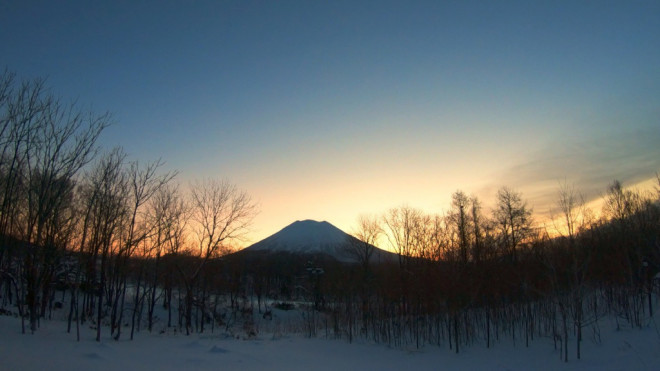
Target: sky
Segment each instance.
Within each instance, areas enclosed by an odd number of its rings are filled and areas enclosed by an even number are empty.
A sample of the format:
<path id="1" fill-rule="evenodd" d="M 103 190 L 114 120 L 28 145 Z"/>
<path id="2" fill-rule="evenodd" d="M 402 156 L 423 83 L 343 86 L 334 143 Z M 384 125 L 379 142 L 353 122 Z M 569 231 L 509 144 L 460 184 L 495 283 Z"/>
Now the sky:
<path id="1" fill-rule="evenodd" d="M 133 160 L 166 162 L 165 169 L 177 169 L 181 184 L 204 178 L 226 179 L 248 192 L 260 206 L 248 242 L 255 242 L 300 219 L 325 220 L 350 233 L 359 214 L 380 214 L 393 207 L 406 205 L 435 213 L 448 209 L 452 193 L 459 189 L 481 198 L 487 206 L 494 200 L 497 189 L 506 185 L 521 192 L 541 219 L 555 202 L 559 183 L 571 183 L 589 200 L 600 197 L 612 179 L 631 186 L 655 176 L 660 169 L 660 1 L 204 1 L 0 1 L 0 67 L 17 73 L 20 78 L 46 77 L 54 94 L 97 112 L 112 112 L 113 122 L 100 139 L 103 149 L 121 145 Z"/>

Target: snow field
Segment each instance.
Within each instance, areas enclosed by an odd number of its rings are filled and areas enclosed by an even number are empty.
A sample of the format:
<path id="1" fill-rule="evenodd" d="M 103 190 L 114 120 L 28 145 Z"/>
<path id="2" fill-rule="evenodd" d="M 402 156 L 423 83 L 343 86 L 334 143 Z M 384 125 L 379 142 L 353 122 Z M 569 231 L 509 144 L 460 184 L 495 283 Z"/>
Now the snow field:
<path id="1" fill-rule="evenodd" d="M 81 328 L 81 341 L 76 343 L 75 334 L 66 334 L 66 323 L 58 320 L 42 321 L 41 328 L 33 335 L 20 333 L 20 319 L 3 315 L 0 319 L 0 370 L 188 370 L 393 370 L 415 369 L 420 370 L 660 370 L 660 333 L 654 320 L 641 330 L 626 328 L 616 332 L 613 321 L 604 320 L 601 344 L 597 344 L 590 336 L 585 336 L 582 359 L 577 361 L 572 353 L 568 363 L 562 362 L 558 351 L 553 350 L 552 339 L 537 339 L 527 348 L 502 341 L 487 349 L 481 344 L 465 347 L 458 356 L 448 349 L 429 346 L 422 349 L 392 349 L 382 345 L 321 338 L 306 338 L 300 335 L 261 333 L 251 340 L 238 339 L 223 332 L 196 334 L 188 336 L 181 334 L 140 332 L 132 342 L 126 338 L 115 342 L 106 332 L 100 343 L 94 342 L 94 332 L 87 326 Z"/>

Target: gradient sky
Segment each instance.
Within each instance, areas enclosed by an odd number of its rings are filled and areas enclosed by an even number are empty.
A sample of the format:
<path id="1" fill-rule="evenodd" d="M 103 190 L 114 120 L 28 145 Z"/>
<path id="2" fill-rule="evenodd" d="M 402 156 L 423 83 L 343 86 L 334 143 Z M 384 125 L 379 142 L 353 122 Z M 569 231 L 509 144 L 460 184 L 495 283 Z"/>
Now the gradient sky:
<path id="1" fill-rule="evenodd" d="M 548 211 L 561 181 L 572 183 L 589 198 L 597 197 L 614 178 L 630 185 L 652 177 L 660 167 L 660 1 L 438 1 L 420 2 L 398 1 L 0 1 L 0 63 L 23 78 L 46 77 L 55 94 L 98 112 L 113 112 L 114 122 L 101 139 L 106 149 L 121 144 L 134 160 L 150 161 L 162 158 L 170 169 L 180 169 L 179 181 L 208 177 L 227 179 L 249 192 L 260 205 L 261 212 L 255 220 L 252 243 L 299 219 L 326 220 L 350 232 L 359 213 L 379 214 L 401 204 L 441 213 L 457 188 L 479 196 L 488 204 L 503 184 L 519 190 L 540 215 Z"/>

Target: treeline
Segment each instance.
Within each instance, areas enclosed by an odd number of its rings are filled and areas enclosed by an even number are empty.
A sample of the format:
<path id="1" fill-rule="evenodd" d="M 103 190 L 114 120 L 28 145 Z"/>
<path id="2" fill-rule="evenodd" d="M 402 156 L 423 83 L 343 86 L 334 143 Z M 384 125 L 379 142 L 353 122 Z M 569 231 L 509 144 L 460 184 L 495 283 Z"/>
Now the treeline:
<path id="1" fill-rule="evenodd" d="M 5 71 L 0 77 L 0 307 L 6 313 L 16 313 L 20 316 L 23 332 L 37 330 L 41 319 L 51 315 L 54 306 L 68 308 L 68 331 L 75 327 L 79 336 L 80 324 L 88 323 L 95 327 L 100 341 L 102 328 L 107 327 L 114 338 L 119 339 L 126 324 L 130 323 L 131 336 L 144 317 L 151 331 L 157 298 L 166 307 L 177 306 L 175 321 L 188 332 L 193 328 L 193 312 L 199 308 L 200 293 L 212 289 L 206 266 L 210 260 L 227 252 L 244 234 L 256 211 L 255 205 L 248 195 L 227 182 L 211 180 L 195 182 L 185 189 L 174 181 L 177 172 L 164 172 L 161 160 L 145 164 L 130 160 L 120 147 L 105 152 L 97 144 L 99 137 L 112 120 L 108 114 L 99 115 L 81 110 L 74 104 L 65 104 L 52 94 L 41 79 L 19 81 L 13 72 Z M 55 300 L 56 291 L 66 293 L 67 304 Z"/>
<path id="2" fill-rule="evenodd" d="M 568 359 L 569 343 L 574 343 L 575 355 L 579 359 L 586 328 L 589 336 L 598 341 L 600 321 L 604 316 L 614 316 L 618 324 L 643 327 L 653 314 L 658 292 L 658 282 L 653 280 L 660 262 L 660 179 L 657 193 L 626 190 L 615 180 L 606 190 L 602 215 L 597 218 L 573 187 L 566 184 L 559 186 L 553 220 L 541 228 L 532 221 L 532 211 L 519 192 L 504 187 L 498 191 L 495 206 L 487 216 L 479 200 L 460 191 L 453 193 L 450 210 L 444 215 L 430 215 L 410 207 L 393 208 L 381 216 L 361 217 L 354 235 L 362 242 L 351 244 L 350 250 L 360 263 L 350 270 L 337 272 L 333 277 L 325 277 L 324 293 L 337 335 L 351 340 L 359 337 L 396 346 L 423 346 L 427 344 L 447 346 L 458 353 L 461 347 L 477 343 L 488 347 L 503 337 L 527 345 L 536 337 L 552 338 L 564 360 Z M 375 264 L 370 258 L 377 240 L 395 251 L 398 259 L 394 264 Z"/>

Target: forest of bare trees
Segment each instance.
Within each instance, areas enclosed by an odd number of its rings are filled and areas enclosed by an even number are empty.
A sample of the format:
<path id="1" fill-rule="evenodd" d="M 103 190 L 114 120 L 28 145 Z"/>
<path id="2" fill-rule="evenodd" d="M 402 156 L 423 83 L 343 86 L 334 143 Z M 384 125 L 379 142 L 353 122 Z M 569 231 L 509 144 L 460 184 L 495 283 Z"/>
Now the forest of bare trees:
<path id="1" fill-rule="evenodd" d="M 152 328 L 154 308 L 160 298 L 168 308 L 173 306 L 173 290 L 177 288 L 177 313 L 186 330 L 190 331 L 192 311 L 199 306 L 198 287 L 213 291 L 206 280 L 202 281 L 207 261 L 229 251 L 233 243 L 243 236 L 257 210 L 249 196 L 228 182 L 209 179 L 191 184 L 185 191 L 175 181 L 176 173 L 163 171 L 161 160 L 145 164 L 129 160 L 121 147 L 105 152 L 97 145 L 98 138 L 111 121 L 109 114 L 98 115 L 82 111 L 74 104 L 64 104 L 48 91 L 43 80 L 19 81 L 14 74 L 5 71 L 0 80 L 0 189 L 2 200 L 0 204 L 0 268 L 3 312 L 15 312 L 22 320 L 23 332 L 36 332 L 42 319 L 50 317 L 54 306 L 62 308 L 65 304 L 54 299 L 57 292 L 68 292 L 68 330 L 75 328 L 79 338 L 81 323 L 93 323 L 98 341 L 105 326 L 116 340 L 121 337 L 125 324 L 130 322 L 130 338 L 145 317 L 148 330 Z M 168 323 L 172 325 L 170 308 Z"/>
<path id="2" fill-rule="evenodd" d="M 109 333 L 116 340 L 143 330 L 153 331 L 158 308 L 167 313 L 160 325 L 188 334 L 240 323 L 245 332 L 257 331 L 250 324 L 254 316 L 266 318 L 275 303 L 309 303 L 301 320 L 310 337 L 325 328 L 325 335 L 351 340 L 361 338 L 394 346 L 441 346 L 458 353 L 464 346 L 480 345 L 491 347 L 504 337 L 527 347 L 535 338 L 550 338 L 565 359 L 581 356 L 581 344 L 586 337 L 598 342 L 602 318 L 613 317 L 620 326 L 643 327 L 654 314 L 658 294 L 656 274 L 660 265 L 660 177 L 656 193 L 630 190 L 615 180 L 604 189 L 602 210 L 590 210 L 578 189 L 568 183 L 559 184 L 550 222 L 534 221 L 533 211 L 520 192 L 504 186 L 494 196 L 494 206 L 488 210 L 480 199 L 459 190 L 452 195 L 450 208 L 443 214 L 430 214 L 408 206 L 395 207 L 381 215 L 360 216 L 348 248 L 357 264 L 318 259 L 312 267 L 308 257 L 285 255 L 251 258 L 231 253 L 245 235 L 257 210 L 249 195 L 227 182 L 208 179 L 183 186 L 176 181 L 176 172 L 164 171 L 162 161 L 143 163 L 129 160 L 121 148 L 108 150 L 97 147 L 98 138 L 111 121 L 110 115 L 84 112 L 53 97 L 41 80 L 20 81 L 7 71 L 0 78 L 0 310 L 21 319 L 23 332 L 37 332 L 42 320 L 50 318 L 54 311 L 66 312 L 67 330 L 80 339 L 80 326 L 94 327 L 97 341 Z M 396 261 L 383 262 L 373 259 L 375 244 L 396 253 Z"/>
<path id="3" fill-rule="evenodd" d="M 650 324 L 660 289 L 658 277 L 660 252 L 660 177 L 655 193 L 625 189 L 618 181 L 611 182 L 604 193 L 602 215 L 597 218 L 573 185 L 559 184 L 551 220 L 541 224 L 533 220 L 531 207 L 525 202 L 522 194 L 506 187 L 497 191 L 495 204 L 489 216 L 483 211 L 479 200 L 460 191 L 453 193 L 450 210 L 445 215 L 428 215 L 420 210 L 405 206 L 394 208 L 367 224 L 362 218 L 354 235 L 366 242 L 378 233 L 399 258 L 393 263 L 371 267 L 368 281 L 364 276 L 365 261 L 350 276 L 341 271 L 335 279 L 346 277 L 342 289 L 327 291 L 334 309 L 344 313 L 356 312 L 346 318 L 364 318 L 359 325 L 341 327 L 347 339 L 358 336 L 395 346 L 432 344 L 447 347 L 458 353 L 463 345 L 482 344 L 489 347 L 503 337 L 528 346 L 536 337 L 551 338 L 565 361 L 571 353 L 578 359 L 581 355 L 581 344 L 587 335 L 594 341 L 600 341 L 600 327 L 604 318 L 615 318 L 617 326 L 642 327 Z M 369 295 L 355 289 L 355 282 L 368 282 Z"/>

